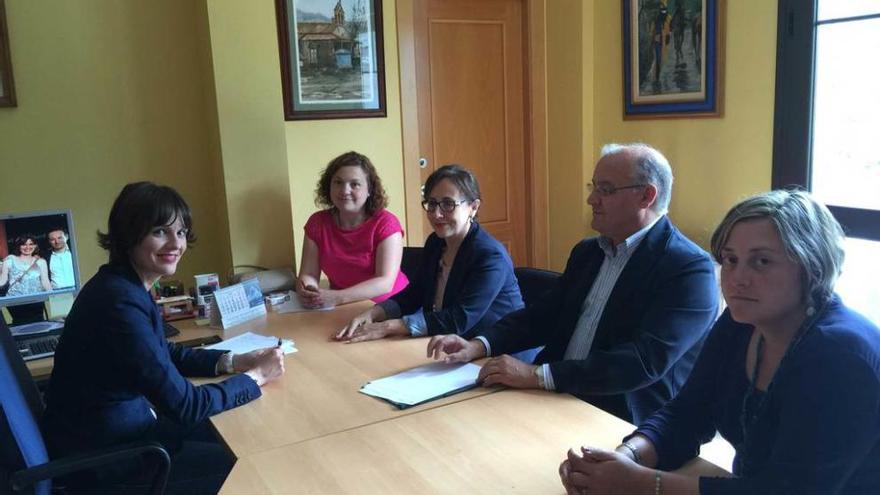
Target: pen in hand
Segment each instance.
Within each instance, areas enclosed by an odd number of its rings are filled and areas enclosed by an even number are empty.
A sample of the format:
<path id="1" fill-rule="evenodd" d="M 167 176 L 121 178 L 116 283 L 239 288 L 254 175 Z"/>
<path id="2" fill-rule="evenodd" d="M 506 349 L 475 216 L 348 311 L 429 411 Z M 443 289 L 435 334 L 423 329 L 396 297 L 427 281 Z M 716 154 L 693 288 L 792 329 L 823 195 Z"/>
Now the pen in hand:
<path id="1" fill-rule="evenodd" d="M 277 348 L 281 348 L 282 346 L 282 339 L 280 338 L 278 338 Z"/>

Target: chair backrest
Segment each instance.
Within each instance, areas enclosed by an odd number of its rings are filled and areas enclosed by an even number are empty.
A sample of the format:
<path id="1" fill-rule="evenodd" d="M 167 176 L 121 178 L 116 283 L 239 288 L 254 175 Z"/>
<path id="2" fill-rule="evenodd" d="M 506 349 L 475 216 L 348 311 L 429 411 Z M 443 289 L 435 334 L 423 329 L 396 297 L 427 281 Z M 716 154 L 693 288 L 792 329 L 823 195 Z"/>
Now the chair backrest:
<path id="1" fill-rule="evenodd" d="M 0 478 L 7 478 L 11 472 L 48 462 L 49 458 L 44 441 L 38 426 L 38 418 L 42 416 L 43 404 L 36 386 L 23 360 L 4 320 L 0 314 L 0 407 L 2 415 L 0 419 L 0 442 L 4 446 L 0 450 Z M 35 487 L 34 494 L 48 494 L 52 488 L 49 480 L 38 483 Z"/>
<path id="2" fill-rule="evenodd" d="M 557 272 L 535 268 L 527 267 L 516 267 L 514 271 L 517 278 L 520 290 L 526 307 L 533 305 L 540 297 L 551 289 L 556 283 L 561 274 Z"/>
<path id="3" fill-rule="evenodd" d="M 417 277 L 424 248 L 422 247 L 403 247 L 403 254 L 401 262 L 401 270 L 411 282 Z"/>

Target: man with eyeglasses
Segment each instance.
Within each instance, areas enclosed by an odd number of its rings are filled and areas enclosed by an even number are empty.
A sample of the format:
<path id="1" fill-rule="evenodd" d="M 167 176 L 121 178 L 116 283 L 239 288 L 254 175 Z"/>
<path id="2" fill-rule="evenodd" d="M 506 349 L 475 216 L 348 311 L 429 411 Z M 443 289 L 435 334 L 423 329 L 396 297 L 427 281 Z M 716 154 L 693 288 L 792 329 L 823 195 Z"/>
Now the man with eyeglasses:
<path id="1" fill-rule="evenodd" d="M 428 346 L 428 355 L 451 362 L 463 362 L 494 355 L 481 369 L 478 381 L 485 386 L 500 384 L 515 388 L 540 388 L 573 394 L 621 418 L 638 424 L 676 394 L 687 378 L 718 310 L 718 291 L 713 264 L 708 254 L 678 231 L 667 217 L 673 179 L 671 169 L 664 155 L 645 144 L 617 145 L 604 146 L 589 188 L 588 203 L 594 212 L 591 225 L 601 236 L 584 239 L 573 248 L 565 270 L 554 287 L 535 304 L 508 315 L 470 341 L 451 335 L 433 337 Z M 541 345 L 546 346 L 532 364 L 513 359 L 509 354 Z"/>

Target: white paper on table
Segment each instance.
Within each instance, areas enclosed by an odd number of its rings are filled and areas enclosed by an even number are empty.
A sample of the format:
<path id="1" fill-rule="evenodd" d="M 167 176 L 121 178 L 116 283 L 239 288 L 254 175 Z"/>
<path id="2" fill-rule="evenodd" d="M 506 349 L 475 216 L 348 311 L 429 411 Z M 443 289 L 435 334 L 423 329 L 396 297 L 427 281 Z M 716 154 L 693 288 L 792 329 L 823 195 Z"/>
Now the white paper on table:
<path id="1" fill-rule="evenodd" d="M 305 311 L 326 311 L 333 310 L 335 306 L 329 306 L 318 308 L 308 308 L 302 305 L 297 295 L 294 291 L 289 291 L 289 300 L 277 305 L 271 307 L 271 311 L 278 313 L 307 312 Z"/>
<path id="2" fill-rule="evenodd" d="M 361 388 L 360 392 L 399 404 L 412 405 L 475 386 L 480 367 L 472 363 L 456 364 L 447 364 L 438 362 L 414 368 L 398 374 L 369 382 Z"/>
<path id="3" fill-rule="evenodd" d="M 218 343 L 203 347 L 205 349 L 209 349 L 230 351 L 236 354 L 243 354 L 251 351 L 268 347 L 275 347 L 278 343 L 278 337 L 260 335 L 252 332 L 247 332 Z M 287 339 L 282 339 L 282 349 L 285 354 L 289 354 L 297 351 L 293 340 Z"/>

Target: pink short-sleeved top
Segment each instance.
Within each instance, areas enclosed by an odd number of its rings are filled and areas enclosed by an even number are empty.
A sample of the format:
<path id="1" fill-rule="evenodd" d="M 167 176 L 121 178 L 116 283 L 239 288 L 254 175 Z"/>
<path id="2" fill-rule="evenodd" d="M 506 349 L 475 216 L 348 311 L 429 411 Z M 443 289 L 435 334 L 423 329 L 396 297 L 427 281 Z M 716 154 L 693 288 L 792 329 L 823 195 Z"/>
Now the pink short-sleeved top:
<path id="1" fill-rule="evenodd" d="M 319 255 L 319 268 L 328 278 L 333 289 L 344 289 L 375 277 L 376 254 L 379 244 L 388 237 L 398 232 L 403 235 L 403 228 L 395 215 L 383 209 L 376 212 L 364 222 L 353 230 L 343 230 L 336 223 L 330 210 L 322 210 L 311 215 L 304 228 L 306 236 L 317 244 Z M 394 285 L 390 292 L 372 299 L 375 302 L 380 302 L 403 290 L 409 282 L 404 273 L 399 270 Z"/>

